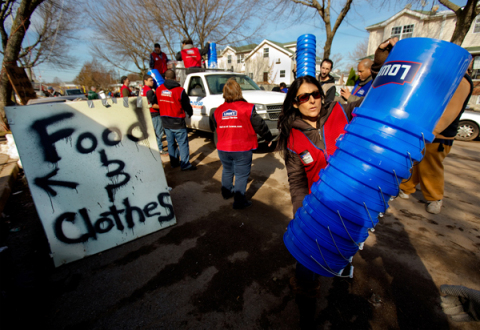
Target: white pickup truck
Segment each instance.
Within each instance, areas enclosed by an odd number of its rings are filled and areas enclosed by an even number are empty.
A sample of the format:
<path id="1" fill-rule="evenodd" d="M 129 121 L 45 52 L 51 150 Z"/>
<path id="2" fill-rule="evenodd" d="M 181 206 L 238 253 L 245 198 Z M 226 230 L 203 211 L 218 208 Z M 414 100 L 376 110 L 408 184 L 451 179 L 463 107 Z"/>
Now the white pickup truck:
<path id="1" fill-rule="evenodd" d="M 212 132 L 213 129 L 211 116 L 217 107 L 224 103 L 223 94 L 223 87 L 229 78 L 234 78 L 240 84 L 243 96 L 247 102 L 255 104 L 256 111 L 266 122 L 273 136 L 278 136 L 277 122 L 286 95 L 285 93 L 265 91 L 260 89 L 257 84 L 244 74 L 222 71 L 215 71 L 213 72 L 202 72 L 190 73 L 185 77 L 184 88 L 190 99 L 193 110 L 193 116 L 190 118 L 186 118 L 187 127 L 203 131 Z"/>

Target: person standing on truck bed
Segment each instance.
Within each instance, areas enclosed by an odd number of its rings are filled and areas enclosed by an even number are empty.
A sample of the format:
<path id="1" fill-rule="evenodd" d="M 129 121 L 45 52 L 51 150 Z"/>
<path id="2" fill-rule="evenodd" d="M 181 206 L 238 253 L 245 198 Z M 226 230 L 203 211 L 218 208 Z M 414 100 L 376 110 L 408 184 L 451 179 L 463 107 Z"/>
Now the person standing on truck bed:
<path id="1" fill-rule="evenodd" d="M 169 60 L 166 54 L 161 51 L 161 46 L 157 43 L 156 42 L 154 46 L 154 50 L 150 55 L 150 57 L 149 68 L 153 70 L 153 69 L 157 69 L 162 76 L 164 77 L 165 73 L 167 69 L 167 63 Z"/>
<path id="2" fill-rule="evenodd" d="M 243 209 L 252 205 L 251 201 L 246 199 L 245 194 L 248 178 L 250 174 L 252 161 L 252 153 L 258 146 L 257 133 L 270 145 L 273 138 L 271 133 L 268 127 L 264 121 L 255 111 L 255 104 L 247 103 L 243 97 L 241 88 L 235 78 L 230 78 L 223 87 L 223 95 L 225 102 L 216 109 L 214 114 L 214 118 L 218 139 L 217 147 L 219 157 L 223 165 L 221 193 L 224 199 L 234 197 L 233 209 Z M 233 186 L 233 179 L 235 175 L 235 186 Z"/>
<path id="3" fill-rule="evenodd" d="M 165 82 L 156 89 L 156 95 L 161 117 L 167 140 L 170 163 L 173 168 L 180 166 L 182 171 L 193 170 L 197 170 L 196 166 L 189 162 L 189 155 L 188 132 L 186 127 L 185 118 L 187 113 L 191 118 L 193 111 L 190 100 L 185 91 L 175 79 L 175 72 L 169 69 L 165 73 Z"/>
<path id="4" fill-rule="evenodd" d="M 184 62 L 184 68 L 202 68 L 202 56 L 208 54 L 209 42 L 204 48 L 200 50 L 193 46 L 193 42 L 190 38 L 182 41 L 182 50 L 176 54 L 176 60 Z"/>

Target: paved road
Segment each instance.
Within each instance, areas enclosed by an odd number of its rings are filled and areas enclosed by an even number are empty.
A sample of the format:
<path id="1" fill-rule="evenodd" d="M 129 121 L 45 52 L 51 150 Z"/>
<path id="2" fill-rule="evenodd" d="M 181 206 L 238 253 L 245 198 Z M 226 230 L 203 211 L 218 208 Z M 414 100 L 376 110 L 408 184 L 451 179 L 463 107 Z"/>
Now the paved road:
<path id="1" fill-rule="evenodd" d="M 22 192 L 12 196 L 5 211 L 9 217 L 2 221 L 1 242 L 9 247 L 9 254 L 2 254 L 2 264 L 11 266 L 2 269 L 1 287 L 7 296 L 1 307 L 3 328 L 23 326 L 44 326 L 51 329 L 298 329 L 298 313 L 287 282 L 293 273 L 295 262 L 283 245 L 282 238 L 285 228 L 292 216 L 286 172 L 282 159 L 264 146 L 254 156 L 251 178 L 247 193 L 254 203 L 250 209 L 236 211 L 220 195 L 221 164 L 209 134 L 194 132 L 190 134 L 192 159 L 199 171 L 185 172 L 170 168 L 167 157 L 163 158 L 178 224 L 172 227 L 91 257 L 54 269 L 48 257 L 48 248 L 24 180 L 19 180 L 13 190 Z M 408 200 L 394 200 L 384 220 L 367 239 L 365 248 L 354 257 L 354 279 L 326 278 L 322 281 L 322 296 L 318 299 L 317 318 L 318 329 L 478 329 L 478 324 L 450 322 L 440 309 L 438 289 L 441 284 L 461 284 L 480 290 L 480 218 L 479 187 L 480 141 L 456 143 L 446 162 L 446 194 L 442 214 L 432 215 L 427 213 L 421 192 L 417 192 Z M 11 228 L 20 228 L 18 232 L 7 232 Z"/>

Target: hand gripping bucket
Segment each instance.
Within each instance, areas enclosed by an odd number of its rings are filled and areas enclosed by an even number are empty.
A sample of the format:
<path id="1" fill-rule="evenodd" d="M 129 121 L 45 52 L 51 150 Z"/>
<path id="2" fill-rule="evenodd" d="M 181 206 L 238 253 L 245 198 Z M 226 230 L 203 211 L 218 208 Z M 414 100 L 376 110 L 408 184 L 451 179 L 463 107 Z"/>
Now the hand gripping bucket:
<path id="1" fill-rule="evenodd" d="M 471 60 L 470 53 L 458 46 L 445 41 L 423 38 L 411 38 L 398 41 L 380 70 L 361 106 L 353 111 L 354 119 L 346 128 L 346 133 L 336 142 L 337 150 L 328 160 L 329 164 L 311 188 L 311 194 L 304 199 L 302 208 L 297 211 L 284 236 L 285 245 L 292 255 L 307 268 L 323 276 L 345 276 L 341 273 L 351 261 L 353 256 L 368 236 L 368 229 L 376 226 L 378 215 L 386 210 L 390 196 L 397 194 L 401 179 L 409 177 L 409 172 L 414 162 L 422 160 L 424 145 L 434 139 L 432 131 L 458 86 Z M 312 45 L 314 38 L 310 35 L 302 35 L 296 43 L 305 65 L 309 63 L 309 52 L 304 50 Z M 308 71 L 302 63 L 302 72 Z M 348 276 L 353 274 L 353 265 Z"/>

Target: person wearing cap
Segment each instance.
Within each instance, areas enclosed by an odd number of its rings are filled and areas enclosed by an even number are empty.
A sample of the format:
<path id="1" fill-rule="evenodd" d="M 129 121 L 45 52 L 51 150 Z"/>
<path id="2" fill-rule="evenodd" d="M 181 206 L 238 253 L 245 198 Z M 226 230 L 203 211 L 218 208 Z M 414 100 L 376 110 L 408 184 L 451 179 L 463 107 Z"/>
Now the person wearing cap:
<path id="1" fill-rule="evenodd" d="M 55 91 L 53 87 L 51 86 L 50 85 L 47 89 L 48 92 L 50 97 L 56 97 L 61 96 L 63 95 L 56 91 Z"/>
<path id="2" fill-rule="evenodd" d="M 156 69 L 164 78 L 165 72 L 167 69 L 167 63 L 169 60 L 167 56 L 164 52 L 161 51 L 161 46 L 157 43 L 155 43 L 154 47 L 154 51 L 150 54 L 150 58 L 149 67 L 151 70 Z"/>
<path id="3" fill-rule="evenodd" d="M 132 92 L 130 88 L 129 87 L 130 81 L 127 76 L 122 76 L 120 82 L 121 80 L 122 85 L 120 88 L 120 97 L 128 97 L 132 96 Z"/>
<path id="4" fill-rule="evenodd" d="M 187 39 L 182 42 L 182 50 L 176 54 L 176 60 L 184 62 L 184 68 L 202 68 L 202 56 L 207 54 L 209 48 L 210 42 L 204 48 L 200 50 L 193 46 L 193 42 L 191 39 Z"/>

